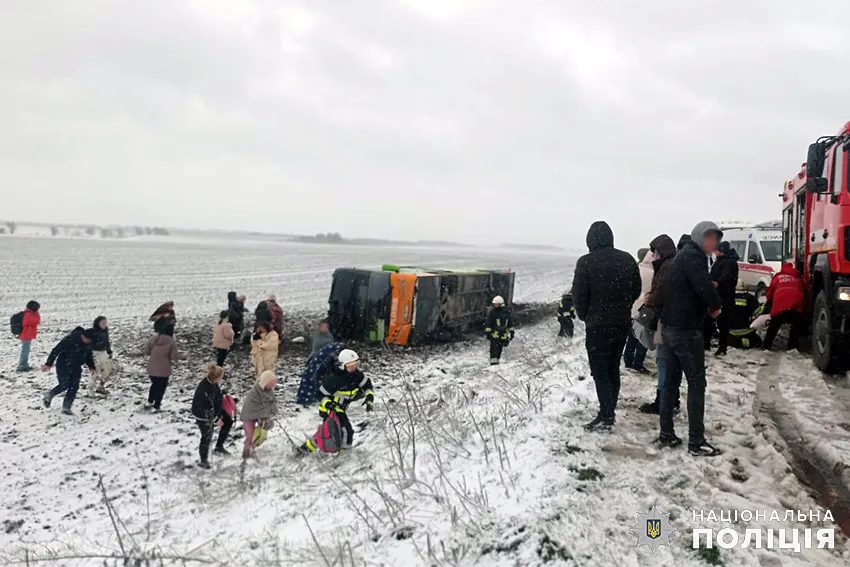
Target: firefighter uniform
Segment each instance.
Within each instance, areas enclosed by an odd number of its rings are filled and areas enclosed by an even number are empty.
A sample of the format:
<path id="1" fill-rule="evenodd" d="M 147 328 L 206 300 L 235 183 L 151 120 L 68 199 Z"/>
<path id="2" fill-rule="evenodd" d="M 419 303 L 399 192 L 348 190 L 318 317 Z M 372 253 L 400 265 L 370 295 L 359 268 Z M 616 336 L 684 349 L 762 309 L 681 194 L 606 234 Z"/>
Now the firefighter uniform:
<path id="1" fill-rule="evenodd" d="M 576 318 L 576 314 L 571 294 L 564 294 L 560 300 L 557 314 L 557 318 L 560 325 L 559 337 L 567 337 L 572 338 L 574 333 L 574 319 Z"/>
<path id="2" fill-rule="evenodd" d="M 489 313 L 485 330 L 485 334 L 490 342 L 490 364 L 495 366 L 499 364 L 503 348 L 508 345 L 514 337 L 515 330 L 511 313 L 505 306 L 495 306 Z"/>
<path id="3" fill-rule="evenodd" d="M 342 448 L 346 449 L 352 446 L 354 431 L 347 414 L 348 408 L 352 401 L 364 399 L 367 411 L 372 411 L 374 400 L 373 386 L 370 379 L 359 369 L 353 372 L 349 372 L 345 369 L 339 367 L 335 357 L 331 357 L 327 364 L 319 391 L 322 396 L 319 407 L 319 414 L 324 420 L 331 411 L 335 412 L 341 423 L 343 430 Z M 310 452 L 317 451 L 317 445 L 309 438 L 301 449 Z"/>

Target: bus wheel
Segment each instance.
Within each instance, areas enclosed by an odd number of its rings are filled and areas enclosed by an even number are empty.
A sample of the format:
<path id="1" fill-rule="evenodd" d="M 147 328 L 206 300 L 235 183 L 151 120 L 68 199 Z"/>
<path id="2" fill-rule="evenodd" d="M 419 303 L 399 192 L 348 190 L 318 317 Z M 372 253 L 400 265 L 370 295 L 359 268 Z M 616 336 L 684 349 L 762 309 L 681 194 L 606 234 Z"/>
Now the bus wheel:
<path id="1" fill-rule="evenodd" d="M 836 358 L 835 354 L 836 340 L 833 331 L 833 317 L 825 291 L 820 291 L 817 296 L 814 307 L 812 325 L 812 355 L 814 364 L 819 370 L 829 373 L 835 369 Z"/>

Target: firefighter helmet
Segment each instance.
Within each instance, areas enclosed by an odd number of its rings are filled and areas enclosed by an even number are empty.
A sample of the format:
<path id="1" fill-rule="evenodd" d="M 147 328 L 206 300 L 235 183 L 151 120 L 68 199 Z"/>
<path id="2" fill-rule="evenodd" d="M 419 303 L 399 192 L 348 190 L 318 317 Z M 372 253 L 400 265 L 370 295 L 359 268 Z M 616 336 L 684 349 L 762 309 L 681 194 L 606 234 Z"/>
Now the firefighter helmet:
<path id="1" fill-rule="evenodd" d="M 500 296 L 496 296 L 492 301 L 492 305 L 501 306 L 505 304 L 504 299 Z"/>
<path id="2" fill-rule="evenodd" d="M 339 365 L 340 369 L 344 369 L 347 365 L 358 362 L 359 358 L 356 352 L 352 350 L 348 349 L 344 349 L 339 353 L 338 358 Z"/>

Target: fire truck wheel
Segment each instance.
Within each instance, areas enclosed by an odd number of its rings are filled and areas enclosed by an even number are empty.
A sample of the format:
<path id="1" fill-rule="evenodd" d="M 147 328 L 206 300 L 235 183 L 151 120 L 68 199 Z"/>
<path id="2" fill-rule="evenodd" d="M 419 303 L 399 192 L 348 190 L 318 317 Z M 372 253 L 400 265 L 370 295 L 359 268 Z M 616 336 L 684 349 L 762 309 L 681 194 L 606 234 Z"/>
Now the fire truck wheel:
<path id="1" fill-rule="evenodd" d="M 830 372 L 835 369 L 836 358 L 835 354 L 836 348 L 836 338 L 833 332 L 833 316 L 825 291 L 820 291 L 817 296 L 814 307 L 812 325 L 812 353 L 813 361 L 818 369 L 824 372 Z"/>

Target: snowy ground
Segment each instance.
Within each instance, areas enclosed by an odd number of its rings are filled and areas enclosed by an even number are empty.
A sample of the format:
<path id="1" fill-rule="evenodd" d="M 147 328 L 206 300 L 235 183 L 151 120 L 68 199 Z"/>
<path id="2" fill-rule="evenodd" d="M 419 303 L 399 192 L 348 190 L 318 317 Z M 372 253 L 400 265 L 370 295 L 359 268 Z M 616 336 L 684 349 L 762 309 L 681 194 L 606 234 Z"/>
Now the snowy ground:
<path id="1" fill-rule="evenodd" d="M 635 410 L 654 390 L 654 379 L 625 374 L 617 428 L 612 435 L 585 434 L 580 425 L 592 417 L 595 399 L 580 335 L 570 343 L 556 338 L 554 321 L 521 329 L 503 367 L 488 369 L 483 341 L 430 348 L 399 350 L 367 349 L 365 359 L 376 386 L 378 407 L 372 416 L 352 410 L 359 446 L 346 455 L 292 460 L 289 436 L 298 443 L 319 424 L 315 412 L 291 404 L 304 354 L 293 346 L 281 359 L 281 425 L 259 452 L 259 459 L 243 465 L 238 457 L 214 459 L 211 473 L 194 468 L 198 436 L 187 407 L 207 356 L 203 316 L 185 317 L 179 341 L 192 357 L 177 370 L 160 416 L 140 412 L 147 385 L 138 351 L 149 324 L 135 322 L 166 294 L 192 314 L 218 307 L 216 287 L 190 268 L 208 264 L 201 248 L 184 268 L 160 286 L 132 276 L 129 266 L 121 265 L 123 285 L 136 281 L 136 287 L 115 297 L 122 285 L 105 278 L 83 283 L 88 292 L 45 286 L 64 305 L 86 297 L 79 309 L 57 308 L 50 314 L 66 324 L 93 319 L 88 295 L 102 289 L 105 303 L 125 318 L 114 335 L 126 371 L 106 399 L 78 398 L 73 419 L 40 406 L 39 395 L 53 380 L 39 373 L 21 375 L 11 372 L 16 354 L 14 341 L 0 342 L 0 381 L 4 395 L 0 423 L 0 491 L 4 499 L 0 549 L 0 563 L 52 558 L 55 565 L 104 565 L 102 556 L 165 557 L 161 564 L 184 564 L 177 558 L 220 565 L 453 565 L 700 566 L 710 564 L 777 567 L 846 565 L 850 557 L 842 539 L 834 552 L 810 551 L 795 555 L 756 549 L 720 550 L 718 561 L 690 549 L 691 509 L 817 510 L 813 497 L 792 473 L 781 443 L 769 441 L 771 426 L 757 407 L 770 359 L 760 353 L 738 352 L 709 365 L 708 436 L 727 453 L 711 460 L 693 460 L 682 450 L 657 452 L 650 447 L 658 421 Z M 835 390 L 819 391 L 823 378 L 806 370 L 809 361 L 792 355 L 782 358 L 777 377 L 785 400 L 792 400 L 801 427 L 829 419 L 832 450 L 847 454 L 842 425 L 848 421 Z M 635 513 L 654 506 L 670 514 L 679 533 L 654 555 L 634 542 Z M 548 266 L 538 258 L 533 288 L 559 290 L 570 269 L 554 257 Z M 252 382 L 244 350 L 231 360 L 226 387 L 239 397 Z M 40 276 L 29 281 L 52 281 L 66 264 L 46 261 Z M 33 351 L 39 362 L 58 333 L 48 329 Z M 272 281 L 257 267 L 257 294 Z M 123 258 L 129 252 L 100 249 L 100 257 Z M 216 286 L 242 288 L 230 274 Z M 678 417 L 677 429 L 686 434 L 686 416 Z M 238 425 L 231 448 L 236 452 L 241 441 Z M 299 293 L 291 282 L 277 294 Z M 155 265 L 153 252 L 136 263 Z M 256 251 L 258 257 L 277 255 L 279 251 Z M 828 408 L 813 401 L 830 395 Z M 738 531 L 769 526 L 740 524 Z M 0 248 L 0 263 L 10 261 Z"/>

